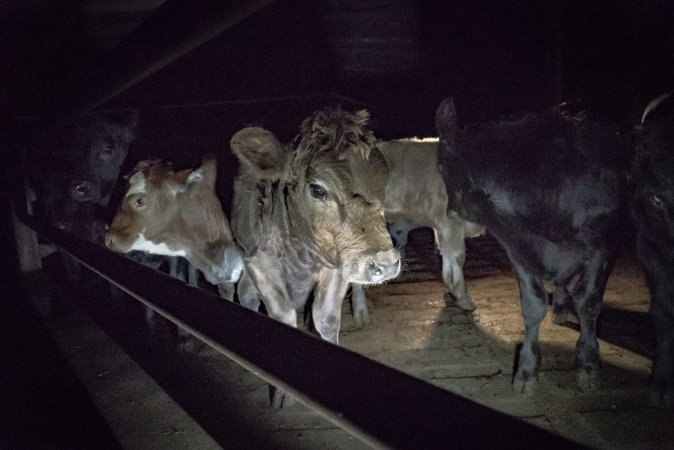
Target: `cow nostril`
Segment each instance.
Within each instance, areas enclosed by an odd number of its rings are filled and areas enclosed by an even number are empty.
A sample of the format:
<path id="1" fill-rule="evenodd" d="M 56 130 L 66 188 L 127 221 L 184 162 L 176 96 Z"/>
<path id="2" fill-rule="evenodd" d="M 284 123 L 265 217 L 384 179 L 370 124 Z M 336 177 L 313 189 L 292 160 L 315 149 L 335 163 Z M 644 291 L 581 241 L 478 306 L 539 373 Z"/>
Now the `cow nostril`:
<path id="1" fill-rule="evenodd" d="M 84 197 L 89 195 L 89 189 L 86 183 L 82 182 L 78 183 L 73 186 L 73 191 L 76 196 Z"/>
<path id="2" fill-rule="evenodd" d="M 382 275 L 383 271 L 381 267 L 374 262 L 371 262 L 369 268 L 370 274 L 374 276 L 378 276 Z"/>

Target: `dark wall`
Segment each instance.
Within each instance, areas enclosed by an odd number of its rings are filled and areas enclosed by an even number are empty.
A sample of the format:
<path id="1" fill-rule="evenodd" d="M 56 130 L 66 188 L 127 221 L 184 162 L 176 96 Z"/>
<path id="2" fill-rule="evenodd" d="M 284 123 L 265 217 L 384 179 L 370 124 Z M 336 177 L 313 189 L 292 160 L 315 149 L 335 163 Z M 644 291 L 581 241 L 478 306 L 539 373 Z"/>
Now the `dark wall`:
<path id="1" fill-rule="evenodd" d="M 141 133 L 130 157 L 165 156 L 194 165 L 206 151 L 229 156 L 228 140 L 235 131 L 251 123 L 267 126 L 286 142 L 296 131 L 301 119 L 321 105 L 342 103 L 349 108 L 366 107 L 373 113 L 375 133 L 382 138 L 434 135 L 433 117 L 436 106 L 444 96 L 454 95 L 463 121 L 481 120 L 528 110 L 540 110 L 566 99 L 580 97 L 604 109 L 627 126 L 635 120 L 647 100 L 674 86 L 674 3 L 659 0 L 617 2 L 568 0 L 511 2 L 436 0 L 279 0 L 116 98 L 103 107 L 141 109 Z M 60 91 L 59 69 L 104 68 L 115 61 L 65 49 L 63 57 L 44 66 L 42 90 Z M 236 171 L 236 162 L 230 159 L 224 169 L 227 175 Z M 43 93 L 36 89 L 33 103 L 39 110 Z"/>
<path id="2" fill-rule="evenodd" d="M 674 5 L 656 0 L 641 2 L 596 2 L 574 1 L 537 2 L 345 0 L 320 2 L 281 0 L 149 79 L 116 100 L 115 104 L 149 108 L 165 105 L 310 97 L 317 94 L 337 93 L 364 103 L 375 113 L 381 136 L 392 137 L 414 134 L 432 134 L 432 112 L 442 96 L 454 94 L 466 120 L 475 120 L 532 109 L 541 109 L 571 97 L 582 97 L 610 111 L 623 120 L 629 120 L 627 111 L 641 106 L 644 99 L 671 85 L 674 74 Z M 264 119 L 267 103 L 261 101 L 257 118 Z"/>

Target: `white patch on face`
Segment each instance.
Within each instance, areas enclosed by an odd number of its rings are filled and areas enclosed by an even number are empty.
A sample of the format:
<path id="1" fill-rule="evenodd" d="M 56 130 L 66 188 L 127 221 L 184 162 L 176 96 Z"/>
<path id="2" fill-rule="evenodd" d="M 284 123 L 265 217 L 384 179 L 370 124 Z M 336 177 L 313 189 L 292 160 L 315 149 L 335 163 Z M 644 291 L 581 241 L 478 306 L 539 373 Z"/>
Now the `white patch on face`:
<path id="1" fill-rule="evenodd" d="M 146 181 L 142 171 L 138 172 L 131 177 L 129 181 L 129 188 L 126 193 L 125 197 L 128 197 L 134 194 L 144 193 L 146 190 Z"/>
<path id="2" fill-rule="evenodd" d="M 145 239 L 143 233 L 140 233 L 138 238 L 132 245 L 128 251 L 134 250 L 146 252 L 152 254 L 162 255 L 169 256 L 186 256 L 186 252 L 182 250 L 172 250 L 164 243 L 157 244 L 152 242 Z"/>

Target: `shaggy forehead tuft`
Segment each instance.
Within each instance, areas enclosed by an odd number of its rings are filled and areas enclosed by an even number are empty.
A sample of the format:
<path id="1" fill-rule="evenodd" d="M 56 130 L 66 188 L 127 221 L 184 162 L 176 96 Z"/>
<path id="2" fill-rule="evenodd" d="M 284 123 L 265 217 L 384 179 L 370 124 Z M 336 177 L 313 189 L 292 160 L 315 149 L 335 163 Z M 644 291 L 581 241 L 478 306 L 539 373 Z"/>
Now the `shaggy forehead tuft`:
<path id="1" fill-rule="evenodd" d="M 352 113 L 339 108 L 325 108 L 307 119 L 302 123 L 300 131 L 300 142 L 299 147 L 309 150 L 328 151 L 335 151 L 341 153 L 356 152 L 367 158 L 374 143 L 374 136 L 367 126 L 369 119 L 369 114 L 365 109 Z"/>

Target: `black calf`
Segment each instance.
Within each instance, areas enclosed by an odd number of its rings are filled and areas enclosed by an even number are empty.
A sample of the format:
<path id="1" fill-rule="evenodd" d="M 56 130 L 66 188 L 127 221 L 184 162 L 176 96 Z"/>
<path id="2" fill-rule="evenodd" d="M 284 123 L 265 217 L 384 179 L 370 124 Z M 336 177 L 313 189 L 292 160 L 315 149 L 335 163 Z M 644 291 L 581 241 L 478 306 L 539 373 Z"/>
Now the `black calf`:
<path id="1" fill-rule="evenodd" d="M 440 139 L 440 159 L 449 199 L 449 209 L 459 212 L 466 220 L 482 224 L 504 247 L 516 271 L 525 326 L 525 337 L 513 383 L 516 392 L 530 392 L 536 384 L 541 357 L 538 341 L 540 325 L 547 311 L 547 293 L 543 283 L 549 281 L 556 289 L 555 303 L 563 304 L 567 295 L 565 289 L 577 275 L 579 280 L 571 288 L 572 303 L 580 319 L 580 334 L 576 349 L 579 386 L 583 389 L 593 389 L 599 384 L 599 351 L 596 333 L 597 318 L 610 268 L 609 233 L 619 215 L 624 185 L 620 170 L 612 164 L 613 157 L 626 153 L 626 143 L 614 124 L 586 111 L 573 111 L 566 104 L 538 115 L 529 114 L 516 121 L 490 122 L 459 130 L 453 100 L 449 97 L 441 103 L 435 116 Z"/>

